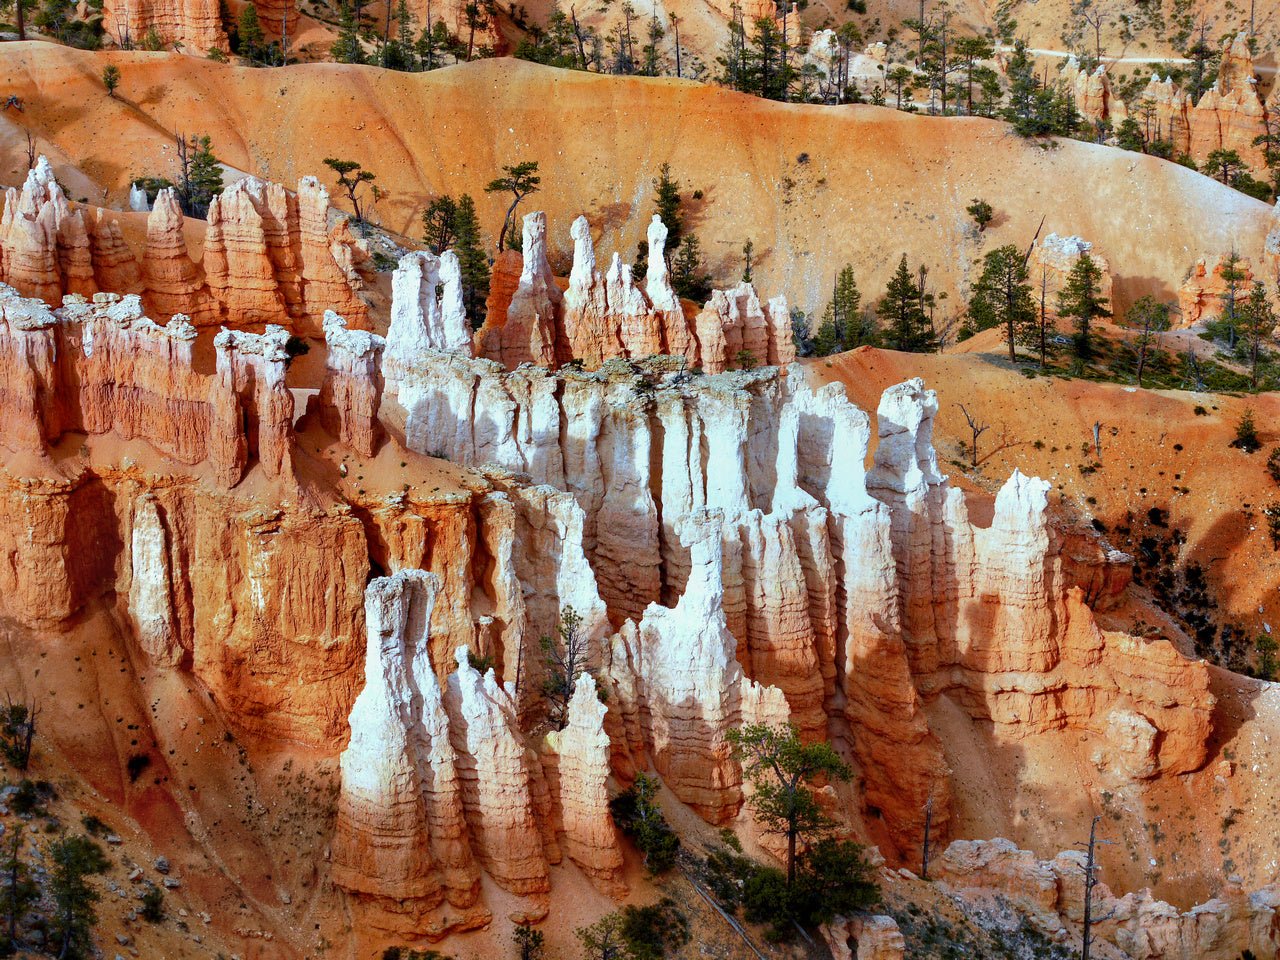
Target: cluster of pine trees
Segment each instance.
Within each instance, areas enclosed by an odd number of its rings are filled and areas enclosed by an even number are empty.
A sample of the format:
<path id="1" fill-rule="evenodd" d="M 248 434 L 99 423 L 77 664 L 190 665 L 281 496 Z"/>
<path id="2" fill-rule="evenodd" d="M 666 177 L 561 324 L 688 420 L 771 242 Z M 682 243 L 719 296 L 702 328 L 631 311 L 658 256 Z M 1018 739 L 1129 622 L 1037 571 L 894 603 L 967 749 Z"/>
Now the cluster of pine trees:
<path id="1" fill-rule="evenodd" d="M 810 338 L 807 317 L 797 316 L 793 325 L 799 352 L 803 355 L 826 356 L 864 346 L 876 346 L 908 352 L 929 352 L 939 348 L 942 336 L 938 329 L 937 306 L 941 297 L 928 289 L 928 268 L 922 265 L 913 272 L 904 253 L 896 270 L 873 310 L 864 310 L 852 265 L 845 265 L 838 273 L 833 283 L 832 294 L 816 330 Z"/>

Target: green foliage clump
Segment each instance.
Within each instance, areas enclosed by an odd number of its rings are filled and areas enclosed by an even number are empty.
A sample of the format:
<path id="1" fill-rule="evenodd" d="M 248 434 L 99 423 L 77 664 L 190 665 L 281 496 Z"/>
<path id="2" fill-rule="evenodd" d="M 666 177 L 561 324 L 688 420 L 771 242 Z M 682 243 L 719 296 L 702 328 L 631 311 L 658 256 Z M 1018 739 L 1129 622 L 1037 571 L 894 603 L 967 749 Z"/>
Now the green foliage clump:
<path id="1" fill-rule="evenodd" d="M 658 781 L 646 774 L 640 774 L 633 785 L 610 801 L 610 811 L 618 828 L 634 842 L 643 855 L 646 868 L 653 874 L 663 873 L 673 866 L 681 842 L 666 820 L 656 800 Z"/>

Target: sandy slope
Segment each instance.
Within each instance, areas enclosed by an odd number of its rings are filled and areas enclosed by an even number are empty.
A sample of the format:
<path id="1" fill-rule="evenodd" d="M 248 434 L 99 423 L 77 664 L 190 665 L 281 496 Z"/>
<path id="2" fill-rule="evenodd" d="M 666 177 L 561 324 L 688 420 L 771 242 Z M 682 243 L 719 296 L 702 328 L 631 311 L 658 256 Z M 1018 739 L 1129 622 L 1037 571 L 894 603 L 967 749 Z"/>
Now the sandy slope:
<path id="1" fill-rule="evenodd" d="M 1196 258 L 1235 248 L 1256 256 L 1266 231 L 1267 207 L 1183 168 L 1118 150 L 1073 142 L 1050 146 L 1024 142 L 995 121 L 917 117 L 871 106 L 834 108 L 774 104 L 689 82 L 599 77 L 507 60 L 480 62 L 417 76 L 323 63 L 276 70 L 241 69 L 172 54 L 90 54 L 42 44 L 0 46 L 0 83 L 24 98 L 28 109 L 16 118 L 65 164 L 72 163 L 119 205 L 130 178 L 144 172 L 173 175 L 172 130 L 209 133 L 222 160 L 239 169 L 289 182 L 306 173 L 326 173 L 322 160 L 335 154 L 364 162 L 388 193 L 375 214 L 390 229 L 414 233 L 422 207 L 437 192 L 476 195 L 487 231 L 497 230 L 504 202 L 482 190 L 501 165 L 531 158 L 541 162 L 542 190 L 525 208 L 548 210 L 557 270 L 567 271 L 569 221 L 583 211 L 591 219 L 605 259 L 617 245 L 629 256 L 652 211 L 652 177 L 663 160 L 700 200 L 691 202 L 691 225 L 700 235 L 717 282 L 736 280 L 743 240 L 753 239 L 762 286 L 810 309 L 823 303 L 834 269 L 852 261 L 863 289 L 877 295 L 902 252 L 930 267 L 933 280 L 958 304 L 983 250 L 1004 242 L 1028 243 L 1043 215 L 1045 231 L 1077 233 L 1095 241 L 1114 266 L 1120 303 L 1151 290 L 1171 294 Z M 990 200 L 998 215 L 980 247 L 963 210 L 974 196 Z M 0 175 L 12 184 L 24 168 L 22 145 L 12 133 L 4 139 Z M 98 79 L 106 62 L 118 63 L 123 75 L 119 101 L 107 98 Z"/>

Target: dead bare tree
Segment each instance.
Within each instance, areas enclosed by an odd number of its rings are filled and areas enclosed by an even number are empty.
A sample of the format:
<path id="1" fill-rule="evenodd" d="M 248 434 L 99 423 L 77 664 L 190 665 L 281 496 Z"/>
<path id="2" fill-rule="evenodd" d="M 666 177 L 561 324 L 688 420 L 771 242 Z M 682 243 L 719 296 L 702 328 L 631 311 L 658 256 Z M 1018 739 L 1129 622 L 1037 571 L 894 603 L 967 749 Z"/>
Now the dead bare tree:
<path id="1" fill-rule="evenodd" d="M 1114 843 L 1114 841 L 1098 840 L 1096 836 L 1097 825 L 1102 821 L 1102 816 L 1096 816 L 1092 819 L 1089 839 L 1087 845 L 1087 855 L 1086 864 L 1081 868 L 1085 875 L 1084 892 L 1084 907 L 1082 929 L 1082 947 L 1081 960 L 1090 960 L 1092 941 L 1092 928 L 1094 923 L 1104 922 L 1113 916 L 1114 912 L 1105 916 L 1095 917 L 1093 913 L 1093 891 L 1098 882 L 1098 867 L 1096 861 L 1096 846 Z"/>
<path id="2" fill-rule="evenodd" d="M 29 130 L 25 132 L 26 142 L 27 170 L 33 169 L 36 163 L 37 156 L 36 149 L 36 142 L 33 135 Z"/>
<path id="3" fill-rule="evenodd" d="M 929 868 L 930 852 L 931 827 L 933 808 L 933 798 L 931 794 L 925 805 L 925 815 L 923 841 L 922 862 L 921 878 L 927 881 Z"/>
<path id="4" fill-rule="evenodd" d="M 1102 425 L 1101 421 L 1095 421 L 1093 428 L 1093 433 L 1095 453 L 1097 457 L 1101 458 L 1101 431 Z"/>
<path id="5" fill-rule="evenodd" d="M 988 430 L 990 425 L 985 423 L 979 423 L 967 410 L 963 404 L 958 404 L 967 421 L 972 434 L 972 441 L 970 447 L 971 465 L 975 470 L 978 466 L 978 442 L 981 435 Z"/>

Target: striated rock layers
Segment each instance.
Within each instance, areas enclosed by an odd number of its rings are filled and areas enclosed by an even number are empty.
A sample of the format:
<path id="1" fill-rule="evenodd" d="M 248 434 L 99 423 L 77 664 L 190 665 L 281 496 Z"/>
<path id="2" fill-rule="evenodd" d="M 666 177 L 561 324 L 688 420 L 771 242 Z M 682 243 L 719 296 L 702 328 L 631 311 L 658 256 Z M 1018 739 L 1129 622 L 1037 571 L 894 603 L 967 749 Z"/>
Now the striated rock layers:
<path id="1" fill-rule="evenodd" d="M 478 354 L 512 369 L 525 362 L 551 367 L 578 361 L 588 371 L 616 358 L 640 359 L 660 355 L 680 357 L 710 373 L 768 363 L 785 364 L 796 359 L 785 299 L 778 297 L 763 305 L 748 282 L 728 291 L 715 291 L 703 310 L 691 322 L 672 285 L 664 254 L 668 232 L 656 214 L 648 228 L 649 260 L 642 286 L 616 252 L 605 272 L 599 270 L 587 220 L 579 216 L 570 229 L 575 256 L 567 290 L 561 291 L 546 260 L 546 222 L 543 213 L 530 213 L 524 219 L 523 267 L 514 291 L 491 295 L 486 322 L 476 338 Z M 499 282 L 497 291 L 505 291 L 508 285 Z"/>
<path id="2" fill-rule="evenodd" d="M 104 29 L 109 37 L 117 46 L 130 49 L 140 44 L 153 31 L 164 46 L 196 56 L 206 56 L 211 49 L 229 53 L 228 40 L 222 26 L 220 7 L 216 0 L 105 0 L 102 8 Z"/>
<path id="3" fill-rule="evenodd" d="M 1153 897 L 1148 889 L 1116 898 L 1102 882 L 1093 891 L 1094 936 L 1109 941 L 1134 960 L 1237 960 L 1241 955 L 1274 956 L 1280 948 L 1280 885 L 1271 884 L 1249 894 L 1232 880 L 1221 895 L 1184 912 Z M 999 837 L 989 841 L 954 841 L 931 866 L 931 878 L 968 902 L 982 907 L 1001 901 L 1011 904 L 1044 934 L 1061 937 L 1067 927 L 1080 925 L 1083 911 L 1085 853 L 1078 850 L 1062 852 L 1051 860 L 1042 860 Z"/>
<path id="4" fill-rule="evenodd" d="M 185 220 L 174 189 L 161 189 L 148 215 L 146 247 L 140 262 L 134 257 L 108 211 L 71 204 L 63 194 L 46 159 L 41 157 L 20 190 L 8 189 L 0 229 L 0 279 L 23 294 L 57 305 L 66 294 L 90 297 L 96 293 L 141 294 L 147 309 L 161 318 L 182 314 L 198 327 L 227 323 L 235 327 L 276 323 L 308 337 L 322 337 L 324 312 L 331 309 L 343 315 L 354 329 L 369 327 L 368 307 L 357 294 L 364 286 L 365 249 L 344 227 L 328 228 L 329 202 L 325 188 L 313 178 L 302 178 L 296 194 L 252 177 L 237 181 L 210 202 L 201 262 L 194 261 L 188 251 Z"/>

